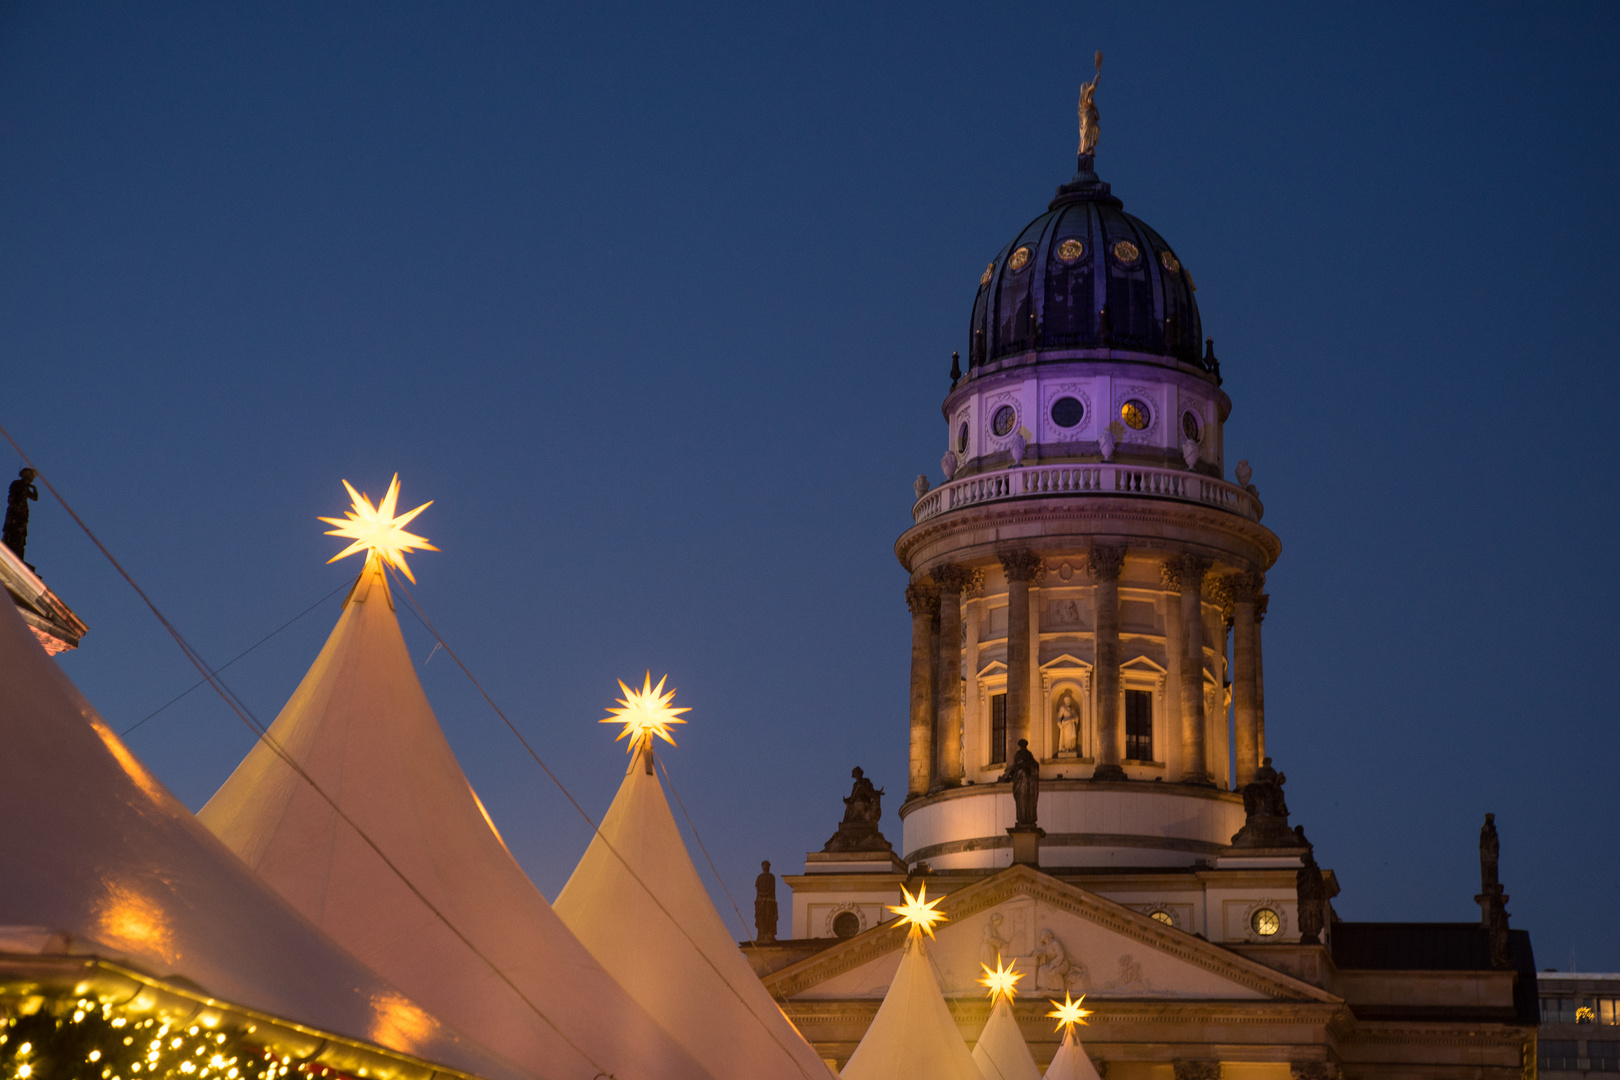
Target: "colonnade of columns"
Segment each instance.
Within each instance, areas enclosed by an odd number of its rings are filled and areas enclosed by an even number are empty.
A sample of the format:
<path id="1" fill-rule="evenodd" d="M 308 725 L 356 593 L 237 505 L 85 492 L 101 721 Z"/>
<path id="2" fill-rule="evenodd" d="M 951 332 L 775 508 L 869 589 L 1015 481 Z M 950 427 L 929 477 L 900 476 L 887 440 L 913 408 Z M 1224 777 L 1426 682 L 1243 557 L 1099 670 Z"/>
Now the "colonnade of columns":
<path id="1" fill-rule="evenodd" d="M 1250 571 L 1211 576 L 1211 561 L 1189 553 L 1166 559 L 1161 568 L 1161 584 L 1178 595 L 1175 606 L 1165 612 L 1166 655 L 1171 661 L 1169 715 L 1180 718 L 1181 783 L 1212 785 L 1206 730 L 1203 602 L 1219 598 L 1229 616 L 1234 642 L 1232 680 L 1237 788 L 1253 780 L 1265 752 L 1260 630 L 1267 602 L 1262 574 Z M 913 637 L 911 658 L 909 798 L 961 784 L 965 780 L 962 660 L 962 591 L 973 575 L 962 565 L 944 565 L 907 587 L 906 598 L 912 615 Z M 1095 652 L 1092 703 L 1096 741 L 1094 779 L 1123 780 L 1124 733 L 1120 708 L 1120 621 L 1119 584 L 1126 548 L 1098 545 L 1089 549 L 1087 561 L 1093 586 Z M 1008 746 L 1031 737 L 1034 710 L 1028 674 L 1038 658 L 1031 632 L 1029 590 L 1041 567 L 1040 556 L 1024 548 L 1001 553 L 1000 561 L 1008 583 L 1006 721 Z"/>

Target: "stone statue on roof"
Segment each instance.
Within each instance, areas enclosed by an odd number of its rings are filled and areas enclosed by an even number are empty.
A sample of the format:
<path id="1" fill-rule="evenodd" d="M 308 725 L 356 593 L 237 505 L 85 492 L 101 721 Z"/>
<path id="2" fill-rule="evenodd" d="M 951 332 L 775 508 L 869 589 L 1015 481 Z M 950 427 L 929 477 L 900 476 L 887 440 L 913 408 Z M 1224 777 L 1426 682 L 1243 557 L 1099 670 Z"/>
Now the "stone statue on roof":
<path id="1" fill-rule="evenodd" d="M 3 543 L 13 551 L 20 560 L 24 558 L 30 514 L 29 502 L 39 500 L 39 493 L 34 481 L 38 474 L 36 470 L 26 467 L 20 470 L 19 479 L 11 483 L 8 494 L 8 499 L 3 528 Z"/>
<path id="2" fill-rule="evenodd" d="M 762 871 L 756 878 L 755 918 L 756 928 L 756 943 L 768 943 L 776 941 L 779 914 L 776 896 L 776 878 L 770 869 L 771 865 L 768 860 L 761 863 Z"/>
<path id="3" fill-rule="evenodd" d="M 1082 84 L 1078 106 L 1080 138 L 1079 153 L 1083 155 L 1090 155 L 1094 152 L 1100 130 L 1100 119 L 1094 99 L 1095 90 L 1100 80 L 1100 71 L 1102 54 L 1099 49 L 1095 54 L 1096 74 L 1092 80 Z"/>

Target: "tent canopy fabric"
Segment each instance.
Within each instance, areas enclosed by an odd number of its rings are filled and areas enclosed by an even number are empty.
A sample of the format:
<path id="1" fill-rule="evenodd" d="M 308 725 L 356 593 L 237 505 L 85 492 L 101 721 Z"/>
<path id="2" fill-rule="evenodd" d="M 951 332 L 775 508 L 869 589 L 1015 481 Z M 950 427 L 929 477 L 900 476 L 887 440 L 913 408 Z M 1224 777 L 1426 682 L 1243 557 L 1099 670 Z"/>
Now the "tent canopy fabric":
<path id="1" fill-rule="evenodd" d="M 958 1029 L 943 996 L 919 934 L 911 934 L 891 985 L 868 1030 L 840 1074 L 842 1080 L 985 1080 Z"/>
<path id="2" fill-rule="evenodd" d="M 690 858 L 653 767 L 650 749 L 637 750 L 618 792 L 589 847 L 555 902 L 555 911 L 611 973 L 719 1080 L 749 1080 L 768 1076 L 780 1080 L 828 1080 L 829 1070 L 770 996 L 721 920 Z"/>
<path id="3" fill-rule="evenodd" d="M 1008 998 L 1002 995 L 997 999 L 985 1028 L 973 1050 L 972 1057 L 986 1080 L 1040 1080 L 1041 1074 L 1014 1017 Z"/>
<path id="4" fill-rule="evenodd" d="M 1045 1073 L 1046 1080 L 1100 1080 L 1100 1076 L 1071 1027 L 1065 1034 L 1064 1040 Z"/>
<path id="5" fill-rule="evenodd" d="M 327 938 L 258 879 L 140 763 L 41 648 L 10 602 L 0 609 L 0 814 L 7 828 L 0 863 L 0 953 L 86 953 L 107 957 L 161 978 L 181 978 L 225 1002 L 493 1079 L 521 1076 L 513 1066 L 454 1032 Z"/>
<path id="6" fill-rule="evenodd" d="M 268 733 L 380 848 L 396 871 L 271 749 L 259 742 L 200 813 L 201 819 L 293 906 L 428 1008 L 540 1078 L 590 1080 L 603 1073 L 621 1080 L 713 1080 L 626 992 L 567 929 L 508 852 L 464 775 L 424 695 L 399 627 L 386 577 L 378 561 L 369 560 L 326 644 Z"/>

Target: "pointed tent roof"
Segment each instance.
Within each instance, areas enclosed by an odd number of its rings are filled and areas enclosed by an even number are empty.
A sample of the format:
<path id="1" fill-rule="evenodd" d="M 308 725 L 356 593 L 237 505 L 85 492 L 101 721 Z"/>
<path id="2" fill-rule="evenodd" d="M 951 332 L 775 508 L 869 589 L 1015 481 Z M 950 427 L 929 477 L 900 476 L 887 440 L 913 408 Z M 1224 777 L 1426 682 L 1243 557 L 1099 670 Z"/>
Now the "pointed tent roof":
<path id="1" fill-rule="evenodd" d="M 970 1054 L 945 1001 L 919 935 L 914 932 L 908 937 L 900 963 L 887 993 L 866 1033 L 840 1074 L 841 1080 L 999 1080 L 989 1074 L 983 1074 Z"/>
<path id="2" fill-rule="evenodd" d="M 590 1080 L 602 1072 L 623 1080 L 708 1080 L 707 1074 L 613 979 L 561 922 L 507 850 L 457 762 L 422 690 L 399 628 L 385 574 L 375 557 L 368 561 L 331 636 L 268 733 L 329 793 L 411 882 L 501 973 L 495 971 L 442 921 L 320 796 L 261 740 L 199 814 L 204 823 L 302 913 L 428 1008 L 531 1072 L 555 1080 Z"/>
<path id="3" fill-rule="evenodd" d="M 1009 999 L 1005 996 L 999 996 L 991 1011 L 991 1015 L 972 1053 L 972 1057 L 986 1080 L 1040 1080 L 1041 1074 L 1013 1015 Z"/>
<path id="4" fill-rule="evenodd" d="M 720 1080 L 772 1077 L 782 1080 L 826 1080 L 829 1070 L 767 992 L 722 922 L 690 859 L 646 749 L 637 750 L 616 796 L 589 847 L 554 904 L 557 913 L 624 986 Z"/>
<path id="5" fill-rule="evenodd" d="M 7 834 L 0 851 L 0 953 L 68 951 L 101 956 L 159 978 L 199 986 L 209 998 L 490 1078 L 519 1076 L 510 1065 L 448 1029 L 313 927 L 245 867 L 131 753 L 39 645 L 11 603 L 0 605 L 0 789 Z"/>
<path id="6" fill-rule="evenodd" d="M 1046 1080 L 1100 1080 L 1100 1076 L 1071 1027 L 1065 1034 L 1064 1040 L 1045 1073 Z"/>

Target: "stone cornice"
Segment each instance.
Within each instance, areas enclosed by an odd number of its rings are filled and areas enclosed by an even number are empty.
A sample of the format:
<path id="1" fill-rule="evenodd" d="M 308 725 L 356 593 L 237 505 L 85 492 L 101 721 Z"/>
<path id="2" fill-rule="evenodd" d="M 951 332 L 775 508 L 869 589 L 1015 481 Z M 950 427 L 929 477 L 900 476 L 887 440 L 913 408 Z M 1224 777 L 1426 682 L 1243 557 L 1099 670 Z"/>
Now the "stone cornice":
<path id="1" fill-rule="evenodd" d="M 939 908 L 953 921 L 959 921 L 1018 896 L 1031 896 L 1048 905 L 1094 923 L 1156 951 L 1211 972 L 1231 982 L 1271 998 L 1313 1001 L 1342 1007 L 1343 999 L 1189 934 L 1169 928 L 1144 915 L 1028 867 L 1015 865 L 982 881 L 946 894 Z M 893 919 L 812 957 L 767 976 L 764 984 L 777 1000 L 785 1001 L 810 988 L 902 947 L 907 931 Z"/>
<path id="2" fill-rule="evenodd" d="M 1159 781 L 1121 780 L 1097 780 L 1086 778 L 1044 779 L 1040 783 L 1041 791 L 1113 791 L 1154 797 L 1169 796 L 1221 801 L 1242 805 L 1241 793 L 1216 788 Z M 956 799 L 1010 794 L 1010 786 L 997 784 L 965 784 L 911 799 L 902 804 L 898 812 L 902 820 L 921 807 Z"/>
<path id="3" fill-rule="evenodd" d="M 919 548 L 951 534 L 985 530 L 991 533 L 1010 525 L 1051 525 L 1053 535 L 1089 538 L 1066 546 L 1087 546 L 1092 536 L 1112 542 L 1127 542 L 1132 551 L 1157 551 L 1169 554 L 1183 554 L 1190 546 L 1204 546 L 1204 555 L 1243 569 L 1258 556 L 1266 569 L 1281 555 L 1281 541 L 1265 526 L 1231 514 L 1193 504 L 1133 497 L 1096 495 L 1083 500 L 1055 498 L 980 504 L 947 512 L 907 529 L 896 541 L 895 550 L 901 564 L 918 573 L 923 567 L 911 565 Z M 991 561 L 996 558 L 995 542 L 965 545 L 983 550 L 969 554 L 959 549 L 942 558 Z M 1166 528 L 1203 533 L 1208 538 L 1200 545 L 1189 539 L 1166 538 Z M 1026 545 L 1037 551 L 1043 546 L 1041 533 L 1020 532 Z"/>

